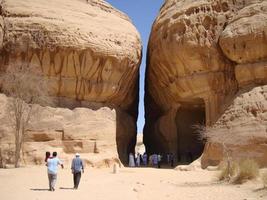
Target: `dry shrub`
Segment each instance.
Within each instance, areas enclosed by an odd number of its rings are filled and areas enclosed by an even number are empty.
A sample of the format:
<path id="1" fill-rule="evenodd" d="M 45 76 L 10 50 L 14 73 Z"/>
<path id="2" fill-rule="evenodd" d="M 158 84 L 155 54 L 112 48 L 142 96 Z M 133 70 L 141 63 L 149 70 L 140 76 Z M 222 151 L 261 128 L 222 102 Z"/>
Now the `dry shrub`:
<path id="1" fill-rule="evenodd" d="M 267 172 L 264 172 L 261 176 L 262 181 L 265 189 L 267 189 Z"/>
<path id="2" fill-rule="evenodd" d="M 218 178 L 220 181 L 225 180 L 230 181 L 231 177 L 235 176 L 237 174 L 238 168 L 238 163 L 236 162 L 229 162 L 231 163 L 226 162 L 222 162 L 219 166 L 219 169 L 220 171 L 218 175 Z"/>
<path id="3" fill-rule="evenodd" d="M 38 116 L 39 111 L 39 107 L 34 104 L 48 105 L 52 105 L 52 100 L 49 96 L 49 89 L 47 80 L 40 75 L 32 73 L 37 70 L 34 66 L 29 67 L 26 63 L 26 65 L 22 64 L 21 66 L 9 66 L 3 74 L 0 74 L 0 83 L 1 91 L 7 95 L 14 98 L 11 98 L 10 102 L 6 108 L 11 122 L 12 122 L 15 142 L 14 163 L 16 168 L 20 166 L 21 152 L 23 149 L 24 139 L 28 128 L 30 124 L 31 119 Z"/>
<path id="4" fill-rule="evenodd" d="M 4 168 L 3 160 L 2 155 L 2 151 L 0 147 L 0 168 Z"/>
<path id="5" fill-rule="evenodd" d="M 219 167 L 220 171 L 219 175 L 218 173 L 218 178 L 220 181 L 224 180 L 237 184 L 241 184 L 248 180 L 251 180 L 256 178 L 259 174 L 259 167 L 257 163 L 254 160 L 248 159 L 237 162 L 232 162 L 234 161 L 229 162 L 225 162 L 221 163 Z M 266 185 L 267 183 L 267 172 L 266 174 Z"/>
<path id="6" fill-rule="evenodd" d="M 237 175 L 232 179 L 233 183 L 237 184 L 241 184 L 248 180 L 251 180 L 257 178 L 259 174 L 259 167 L 257 163 L 254 160 L 248 159 L 244 160 L 243 160 L 238 163 L 238 171 Z"/>

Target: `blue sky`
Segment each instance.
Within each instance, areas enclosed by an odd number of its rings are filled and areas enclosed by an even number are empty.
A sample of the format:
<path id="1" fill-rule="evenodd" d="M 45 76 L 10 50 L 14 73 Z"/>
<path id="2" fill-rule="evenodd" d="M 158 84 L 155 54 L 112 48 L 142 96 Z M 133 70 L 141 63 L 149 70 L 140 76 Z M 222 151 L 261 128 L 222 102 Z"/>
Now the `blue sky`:
<path id="1" fill-rule="evenodd" d="M 144 124 L 144 101 L 143 103 L 144 95 L 144 81 L 146 57 L 147 45 L 152 24 L 158 14 L 160 8 L 164 1 L 165 0 L 105 0 L 108 2 L 114 7 L 127 14 L 131 19 L 133 23 L 141 35 L 143 47 L 143 54 L 142 63 L 140 67 L 140 89 L 139 96 L 140 94 L 139 111 L 139 115 L 137 124 L 138 128 L 138 133 L 142 133 L 142 131 Z"/>

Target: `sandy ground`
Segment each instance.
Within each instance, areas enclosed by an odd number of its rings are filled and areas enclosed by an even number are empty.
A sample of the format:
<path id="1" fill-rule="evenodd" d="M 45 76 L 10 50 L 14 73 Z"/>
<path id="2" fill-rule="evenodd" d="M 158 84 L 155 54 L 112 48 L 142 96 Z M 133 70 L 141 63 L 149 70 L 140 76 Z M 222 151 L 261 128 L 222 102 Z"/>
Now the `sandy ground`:
<path id="1" fill-rule="evenodd" d="M 81 200 L 85 199 L 102 200 L 134 200 L 138 199 L 143 200 L 163 200 L 167 199 L 172 200 L 238 200 L 267 199 L 267 191 L 261 189 L 263 185 L 258 181 L 251 182 L 241 185 L 231 185 L 216 182 L 215 175 L 216 172 L 203 170 L 199 171 L 178 171 L 171 169 L 137 168 L 121 168 L 117 174 L 113 174 L 111 169 L 96 169 L 88 168 L 82 176 L 80 186 L 78 190 L 73 190 L 72 175 L 69 169 L 59 170 L 58 179 L 55 192 L 47 191 L 48 185 L 46 170 L 46 166 L 35 166 L 16 169 L 0 169 L 0 200 L 15 200 L 19 199 L 36 200 L 50 200 L 57 199 L 72 200 L 77 199 Z"/>

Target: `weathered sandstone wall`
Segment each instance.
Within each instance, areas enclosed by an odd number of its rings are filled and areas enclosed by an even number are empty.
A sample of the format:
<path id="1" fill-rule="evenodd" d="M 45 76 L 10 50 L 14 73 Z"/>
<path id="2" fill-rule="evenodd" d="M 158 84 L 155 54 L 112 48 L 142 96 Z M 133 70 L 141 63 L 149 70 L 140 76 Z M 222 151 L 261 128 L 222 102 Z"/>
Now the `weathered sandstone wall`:
<path id="1" fill-rule="evenodd" d="M 137 116 L 139 67 L 141 56 L 141 43 L 139 34 L 127 16 L 104 1 L 100 0 L 22 0 L 0 0 L 0 69 L 3 74 L 8 67 L 17 67 L 24 65 L 33 69 L 33 74 L 48 79 L 49 87 L 52 88 L 51 95 L 57 98 L 59 106 L 71 108 L 82 106 L 96 109 L 106 106 L 116 109 L 116 141 L 121 159 L 125 162 L 128 152 L 133 150 L 132 143 L 136 133 L 136 120 Z M 126 126 L 123 120 L 127 120 L 128 124 Z"/>
<path id="2" fill-rule="evenodd" d="M 44 164 L 45 151 L 57 151 L 59 156 L 64 162 L 65 166 L 70 166 L 71 159 L 73 158 L 75 152 L 80 153 L 87 166 L 104 167 L 110 166 L 115 162 L 119 163 L 116 142 L 116 111 L 107 107 L 103 107 L 97 110 L 93 110 L 86 108 L 76 108 L 72 110 L 65 108 L 61 108 L 43 107 L 39 106 L 38 111 L 38 115 L 33 114 L 31 118 L 30 125 L 27 129 L 24 141 L 21 164 Z M 12 121 L 10 121 L 11 116 L 7 109 L 7 108 L 12 101 L 11 98 L 7 98 L 4 94 L 0 94 L 0 148 L 4 165 L 9 165 L 14 163 L 14 133 Z"/>
<path id="3" fill-rule="evenodd" d="M 267 2 L 263 0 L 210 0 L 166 0 L 152 28 L 148 48 L 147 61 L 145 105 L 146 109 L 146 124 L 144 130 L 144 140 L 149 152 L 172 152 L 177 156 L 177 160 L 181 162 L 190 162 L 202 154 L 203 146 L 192 129 L 192 125 L 199 123 L 210 125 L 214 124 L 232 102 L 236 93 L 241 89 L 257 85 L 265 85 L 267 81 L 267 70 L 266 66 L 267 56 Z M 239 125 L 243 124 L 241 119 Z"/>
<path id="4" fill-rule="evenodd" d="M 267 166 L 267 131 L 267 85 L 251 88 L 239 91 L 237 95 L 233 99 L 232 103 L 225 111 L 213 126 L 215 131 L 219 134 L 225 133 L 228 135 L 233 135 L 229 138 L 223 137 L 221 141 L 229 145 L 227 150 L 231 157 L 243 159 L 249 158 L 257 160 L 260 166 Z M 204 168 L 210 165 L 218 165 L 223 158 L 223 148 L 219 144 L 209 143 L 205 147 L 201 160 L 202 167 Z"/>

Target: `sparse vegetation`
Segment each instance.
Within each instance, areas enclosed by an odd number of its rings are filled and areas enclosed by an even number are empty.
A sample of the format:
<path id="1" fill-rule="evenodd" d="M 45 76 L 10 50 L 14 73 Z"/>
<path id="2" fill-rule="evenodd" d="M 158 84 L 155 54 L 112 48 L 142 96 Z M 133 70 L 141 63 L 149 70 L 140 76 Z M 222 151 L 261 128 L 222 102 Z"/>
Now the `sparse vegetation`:
<path id="1" fill-rule="evenodd" d="M 257 178 L 259 174 L 259 167 L 257 163 L 254 160 L 248 159 L 245 160 L 237 161 L 230 162 L 230 164 L 229 168 L 226 162 L 223 162 L 219 167 L 220 171 L 218 175 L 218 178 L 220 181 L 225 180 L 235 184 L 241 184 L 247 181 L 247 180 L 251 180 Z"/>
<path id="2" fill-rule="evenodd" d="M 236 176 L 233 177 L 233 183 L 237 184 L 241 184 L 247 181 L 247 180 L 251 180 L 257 178 L 259 174 L 259 167 L 257 163 L 253 160 L 249 159 L 245 159 L 247 160 L 243 160 L 238 163 L 238 171 L 236 175 Z"/>
<path id="3" fill-rule="evenodd" d="M 230 181 L 234 171 L 235 171 L 235 167 L 236 165 L 233 161 L 232 154 L 230 146 L 234 143 L 240 141 L 238 136 L 234 135 L 235 136 L 234 138 L 230 131 L 216 128 L 217 127 L 207 127 L 201 124 L 196 124 L 198 125 L 193 125 L 193 129 L 195 129 L 195 132 L 199 135 L 199 139 L 202 141 L 213 143 L 221 144 L 223 151 L 223 156 L 225 160 L 222 165 L 221 175 L 220 173 L 219 178 L 221 180 L 226 180 Z"/>
<path id="4" fill-rule="evenodd" d="M 261 177 L 263 184 L 264 188 L 267 189 L 267 172 L 264 172 L 261 176 Z"/>
<path id="5" fill-rule="evenodd" d="M 2 151 L 0 147 L 0 168 L 4 168 L 3 160 L 2 155 Z"/>
<path id="6" fill-rule="evenodd" d="M 20 156 L 23 146 L 25 134 L 30 122 L 31 118 L 38 115 L 38 106 L 33 104 L 51 104 L 51 100 L 48 94 L 48 89 L 45 78 L 40 77 L 40 71 L 38 76 L 35 68 L 32 69 L 27 66 L 20 66 L 16 67 L 11 65 L 0 78 L 0 83 L 2 92 L 11 97 L 11 101 L 7 108 L 7 112 L 9 116 L 14 129 L 15 147 L 15 167 L 19 167 Z M 34 70 L 37 74 L 33 75 Z"/>
<path id="7" fill-rule="evenodd" d="M 220 173 L 218 176 L 219 180 L 226 180 L 233 183 L 240 184 L 246 181 L 246 180 L 250 180 L 256 178 L 259 174 L 259 167 L 257 163 L 253 160 L 249 159 L 241 160 L 240 162 L 240 157 L 235 157 L 238 155 L 233 153 L 231 147 L 236 146 L 245 145 L 255 138 L 259 137 L 266 138 L 266 135 L 261 135 L 263 134 L 257 132 L 251 133 L 232 132 L 230 128 L 214 127 L 206 127 L 202 125 L 194 125 L 193 127 L 199 135 L 200 140 L 208 142 L 213 143 L 221 144 L 223 151 L 223 157 L 225 160 L 222 165 Z"/>
<path id="8" fill-rule="evenodd" d="M 219 167 L 220 173 L 219 171 L 218 178 L 220 181 L 225 180 L 230 181 L 232 177 L 236 175 L 238 170 L 238 163 L 236 162 L 231 162 L 229 167 L 227 162 L 222 162 Z"/>

